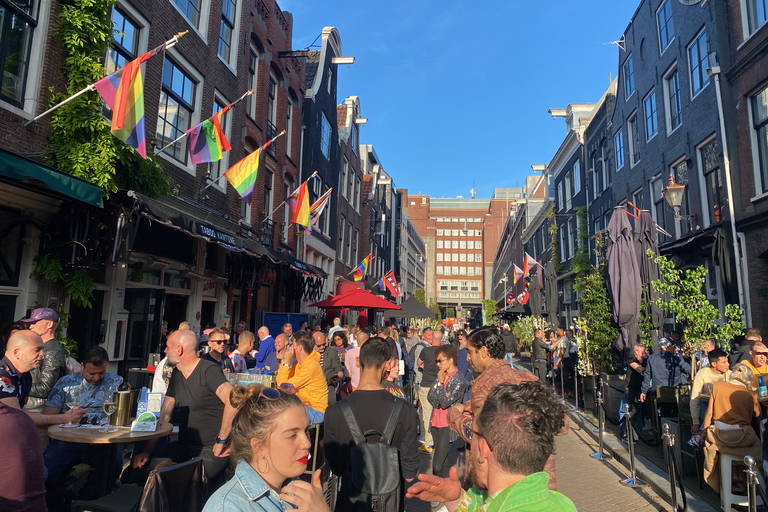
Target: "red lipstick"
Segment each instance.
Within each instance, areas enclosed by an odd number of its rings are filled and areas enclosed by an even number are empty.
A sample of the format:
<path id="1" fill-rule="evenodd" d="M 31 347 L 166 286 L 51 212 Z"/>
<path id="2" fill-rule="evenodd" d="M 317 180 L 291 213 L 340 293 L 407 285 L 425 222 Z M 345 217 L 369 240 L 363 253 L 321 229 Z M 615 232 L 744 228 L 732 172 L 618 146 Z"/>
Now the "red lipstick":
<path id="1" fill-rule="evenodd" d="M 304 464 L 306 464 L 307 463 L 309 459 L 309 455 L 305 455 L 305 456 L 297 460 L 297 462 Z"/>

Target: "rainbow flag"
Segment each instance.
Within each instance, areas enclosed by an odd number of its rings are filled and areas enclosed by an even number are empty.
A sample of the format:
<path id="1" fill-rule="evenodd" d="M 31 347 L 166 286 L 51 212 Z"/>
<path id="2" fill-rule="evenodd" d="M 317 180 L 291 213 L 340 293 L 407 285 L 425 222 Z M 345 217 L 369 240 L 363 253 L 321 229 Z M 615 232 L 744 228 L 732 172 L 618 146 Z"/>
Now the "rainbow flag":
<path id="1" fill-rule="evenodd" d="M 293 212 L 291 216 L 291 222 L 305 227 L 308 232 L 311 232 L 310 212 L 309 195 L 308 187 L 306 182 L 303 182 L 297 190 L 298 193 L 295 202 L 295 207 L 293 208 Z"/>
<path id="2" fill-rule="evenodd" d="M 311 226 L 315 226 L 317 223 L 325 208 L 330 202 L 330 194 L 333 189 L 329 187 L 329 190 L 318 199 L 315 203 L 311 205 L 310 210 L 310 218 Z"/>
<path id="3" fill-rule="evenodd" d="M 105 77 L 94 84 L 95 88 L 112 111 L 111 131 L 113 135 L 135 149 L 146 160 L 146 139 L 144 119 L 143 82 L 141 71 L 141 64 L 165 48 L 165 44 L 129 62 L 113 74 Z"/>
<path id="4" fill-rule="evenodd" d="M 354 272 L 354 276 L 353 277 L 355 282 L 359 282 L 364 279 L 371 259 L 371 254 L 367 255 L 357 266 Z"/>
<path id="5" fill-rule="evenodd" d="M 386 286 L 384 282 L 384 278 L 383 277 L 379 279 L 377 283 L 379 288 L 381 292 L 385 291 Z"/>
<path id="6" fill-rule="evenodd" d="M 211 162 L 215 162 L 221 159 L 224 152 L 231 150 L 231 147 L 221 126 L 221 121 L 226 112 L 230 109 L 231 105 L 227 105 L 210 118 L 191 128 L 186 132 L 189 143 L 188 145 L 191 164 L 197 164 Z"/>
<path id="7" fill-rule="evenodd" d="M 526 273 L 515 264 L 513 264 L 514 269 L 513 271 L 514 275 L 513 282 L 515 284 L 517 283 L 519 279 Z"/>
<path id="8" fill-rule="evenodd" d="M 257 177 L 260 156 L 261 152 L 273 142 L 278 137 L 275 137 L 259 148 L 242 159 L 224 173 L 224 176 L 240 195 L 247 204 L 251 204 L 253 192 Z"/>

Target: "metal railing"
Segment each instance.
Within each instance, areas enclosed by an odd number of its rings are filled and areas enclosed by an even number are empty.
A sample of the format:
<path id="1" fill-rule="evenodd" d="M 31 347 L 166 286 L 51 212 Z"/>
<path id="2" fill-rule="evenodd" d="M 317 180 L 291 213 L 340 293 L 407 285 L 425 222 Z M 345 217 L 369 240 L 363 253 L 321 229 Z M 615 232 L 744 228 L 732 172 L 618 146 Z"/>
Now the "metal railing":
<path id="1" fill-rule="evenodd" d="M 277 129 L 274 123 L 267 119 L 267 140 L 271 140 L 278 134 Z M 274 157 L 276 153 L 276 142 L 267 146 L 266 151 Z"/>
<path id="2" fill-rule="evenodd" d="M 261 226 L 262 232 L 261 230 L 260 240 L 261 244 L 268 247 L 272 247 L 274 238 L 275 228 L 276 223 L 271 219 L 267 218 L 262 221 Z"/>

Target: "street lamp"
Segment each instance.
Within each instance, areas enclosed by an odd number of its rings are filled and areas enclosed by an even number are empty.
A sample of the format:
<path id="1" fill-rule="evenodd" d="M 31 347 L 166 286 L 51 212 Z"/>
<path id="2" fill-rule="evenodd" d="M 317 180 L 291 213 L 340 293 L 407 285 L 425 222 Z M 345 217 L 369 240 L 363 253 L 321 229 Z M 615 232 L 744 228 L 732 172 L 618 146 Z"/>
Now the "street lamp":
<path id="1" fill-rule="evenodd" d="M 695 215 L 682 215 L 680 212 L 685 189 L 686 185 L 677 184 L 674 178 L 674 174 L 670 173 L 669 182 L 667 186 L 662 192 L 663 196 L 671 207 L 672 207 L 675 218 L 679 220 L 683 220 L 688 222 L 692 229 L 697 230 L 699 229 Z"/>

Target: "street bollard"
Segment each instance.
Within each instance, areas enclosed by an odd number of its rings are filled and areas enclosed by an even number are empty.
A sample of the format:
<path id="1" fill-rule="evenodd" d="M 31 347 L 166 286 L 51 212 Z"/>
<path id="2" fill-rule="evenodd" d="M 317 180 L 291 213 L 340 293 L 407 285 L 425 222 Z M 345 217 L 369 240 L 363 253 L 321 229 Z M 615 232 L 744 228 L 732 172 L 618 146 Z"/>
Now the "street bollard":
<path id="1" fill-rule="evenodd" d="M 747 468 L 744 472 L 747 474 L 748 508 L 749 512 L 757 512 L 757 485 L 759 485 L 757 474 L 755 460 L 750 456 L 745 456 L 743 460 Z"/>
<path id="2" fill-rule="evenodd" d="M 611 455 L 603 452 L 603 442 L 604 420 L 605 422 L 604 414 L 604 410 L 602 406 L 602 395 L 598 390 L 597 395 L 597 400 L 599 408 L 598 417 L 599 446 L 599 451 L 589 455 L 591 457 L 598 460 L 607 460 L 611 458 Z"/>
<path id="3" fill-rule="evenodd" d="M 573 409 L 574 412 L 579 412 L 579 405 L 578 382 L 578 369 L 579 368 L 575 367 L 574 376 L 574 388 L 575 406 Z"/>
<path id="4" fill-rule="evenodd" d="M 620 481 L 621 484 L 633 488 L 641 487 L 646 485 L 644 482 L 636 478 L 634 450 L 634 428 L 632 424 L 629 409 L 629 404 L 624 404 L 624 418 L 626 423 L 625 428 L 627 432 L 630 460 L 630 467 L 631 475 L 629 478 Z"/>
<path id="5" fill-rule="evenodd" d="M 673 459 L 674 455 L 674 449 L 675 435 L 670 433 L 670 427 L 668 423 L 664 423 L 662 427 L 663 432 L 662 437 L 667 448 L 667 461 L 670 489 L 670 493 L 672 509 L 676 511 L 678 509 L 677 500 L 677 491 L 675 482 L 674 465 Z"/>

